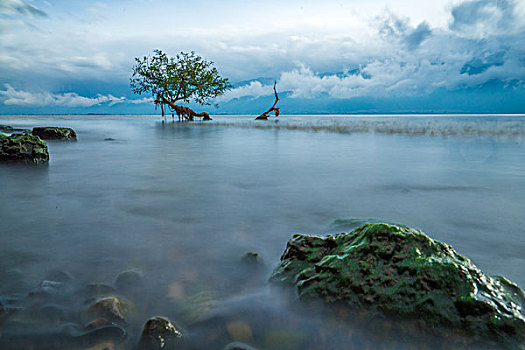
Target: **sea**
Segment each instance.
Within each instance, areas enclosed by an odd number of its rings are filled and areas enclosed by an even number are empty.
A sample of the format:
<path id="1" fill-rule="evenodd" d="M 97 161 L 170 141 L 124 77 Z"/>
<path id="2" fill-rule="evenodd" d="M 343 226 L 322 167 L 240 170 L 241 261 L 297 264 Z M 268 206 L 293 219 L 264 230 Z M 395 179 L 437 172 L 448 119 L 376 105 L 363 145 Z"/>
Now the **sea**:
<path id="1" fill-rule="evenodd" d="M 394 334 L 385 320 L 368 320 L 366 324 L 346 323 L 315 309 L 303 308 L 297 300 L 273 287 L 268 280 L 293 233 L 329 235 L 353 229 L 333 224 L 342 218 L 355 223 L 376 220 L 401 224 L 421 230 L 434 239 L 448 243 L 489 275 L 501 275 L 525 288 L 525 115 L 335 115 L 282 116 L 264 121 L 254 121 L 255 116 L 212 116 L 212 121 L 181 122 L 158 116 L 107 115 L 33 116 L 0 116 L 0 124 L 28 130 L 36 126 L 73 127 L 79 139 L 75 142 L 47 141 L 51 160 L 45 165 L 0 164 L 0 302 L 5 312 L 0 312 L 0 349 L 86 348 L 134 349 L 145 321 L 154 316 L 166 316 L 182 330 L 183 349 L 224 349 L 234 341 L 258 349 L 447 349 L 446 341 L 423 334 L 419 337 Z M 119 342 L 97 333 L 91 347 L 77 341 L 93 328 L 85 311 L 100 295 L 118 295 L 125 305 L 125 339 Z"/>

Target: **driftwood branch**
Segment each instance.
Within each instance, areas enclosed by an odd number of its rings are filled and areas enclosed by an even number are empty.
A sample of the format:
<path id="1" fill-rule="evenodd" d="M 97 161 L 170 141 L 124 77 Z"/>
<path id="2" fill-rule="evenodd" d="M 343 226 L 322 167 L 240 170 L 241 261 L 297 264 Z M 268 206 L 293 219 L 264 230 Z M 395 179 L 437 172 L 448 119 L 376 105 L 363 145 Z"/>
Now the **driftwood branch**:
<path id="1" fill-rule="evenodd" d="M 274 81 L 274 87 L 275 101 L 271 108 L 256 118 L 256 120 L 267 120 L 269 116 L 270 113 L 273 112 L 275 113 L 275 117 L 278 117 L 280 113 L 280 109 L 279 107 L 275 107 L 277 104 L 279 100 L 278 94 L 276 90 L 276 81 Z"/>
<path id="2" fill-rule="evenodd" d="M 158 94 L 156 100 L 154 101 L 155 105 L 161 105 L 162 116 L 164 116 L 164 105 L 168 105 L 171 110 L 177 114 L 179 121 L 184 119 L 192 121 L 194 120 L 194 117 L 201 117 L 205 120 L 211 120 L 210 115 L 206 112 L 194 112 L 191 108 L 177 105 L 173 102 L 165 98 L 160 94 Z M 174 117 L 174 114 L 171 115 Z"/>

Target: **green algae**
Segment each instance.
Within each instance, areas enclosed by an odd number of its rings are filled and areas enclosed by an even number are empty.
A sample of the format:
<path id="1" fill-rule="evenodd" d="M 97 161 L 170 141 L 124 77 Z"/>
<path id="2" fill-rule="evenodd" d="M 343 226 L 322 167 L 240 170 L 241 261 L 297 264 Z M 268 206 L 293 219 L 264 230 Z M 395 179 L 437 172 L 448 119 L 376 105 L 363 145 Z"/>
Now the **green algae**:
<path id="1" fill-rule="evenodd" d="M 493 339 L 512 348 L 525 343 L 525 315 L 523 309 L 525 298 L 523 291 L 516 285 L 501 277 L 491 277 L 483 273 L 468 259 L 456 253 L 450 245 L 433 240 L 420 231 L 400 226 L 381 223 L 368 223 L 348 233 L 326 236 L 312 236 L 297 234 L 289 241 L 280 263 L 269 278 L 272 282 L 292 286 L 301 300 L 320 300 L 330 304 L 342 305 L 349 309 L 381 315 L 415 319 L 424 321 L 427 329 L 438 334 L 445 329 L 477 339 Z"/>
<path id="2" fill-rule="evenodd" d="M 7 161 L 29 163 L 43 163 L 49 161 L 49 156 L 47 144 L 37 136 L 35 136 L 25 133 L 15 133 L 9 136 L 0 134 L 0 161 Z"/>
<path id="3" fill-rule="evenodd" d="M 46 140 L 58 140 L 75 141 L 77 138 L 76 134 L 74 130 L 70 128 L 58 127 L 34 127 L 32 130 L 32 134 Z"/>

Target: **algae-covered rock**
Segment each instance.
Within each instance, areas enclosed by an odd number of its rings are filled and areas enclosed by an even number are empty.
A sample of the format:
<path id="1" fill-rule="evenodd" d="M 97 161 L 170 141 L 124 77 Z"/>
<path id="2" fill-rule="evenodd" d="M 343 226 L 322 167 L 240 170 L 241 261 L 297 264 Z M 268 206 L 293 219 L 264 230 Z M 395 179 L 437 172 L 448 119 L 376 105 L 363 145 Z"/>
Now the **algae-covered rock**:
<path id="1" fill-rule="evenodd" d="M 386 223 L 405 227 L 404 225 L 400 225 L 394 222 L 387 221 L 370 218 L 344 218 L 342 219 L 337 219 L 331 222 L 328 228 L 331 232 L 347 232 L 354 229 L 364 225 L 364 224 L 375 223 Z"/>
<path id="2" fill-rule="evenodd" d="M 56 127 L 36 127 L 32 129 L 32 134 L 41 138 L 45 140 L 60 140 L 73 141 L 77 139 L 76 134 L 74 130 L 70 128 Z"/>
<path id="3" fill-rule="evenodd" d="M 296 234 L 288 243 L 280 264 L 272 273 L 270 281 L 293 286 L 301 299 L 320 299 L 327 303 L 336 303 L 357 311 L 423 321 L 430 333 L 443 334 L 450 332 L 468 336 L 475 340 L 494 340 L 510 347 L 525 346 L 525 295 L 519 287 L 502 277 L 490 277 L 481 271 L 468 259 L 456 253 L 451 246 L 434 240 L 417 230 L 395 225 L 374 223 L 364 225 L 350 232 L 325 237 Z"/>
<path id="4" fill-rule="evenodd" d="M 49 161 L 49 155 L 46 143 L 39 138 L 39 137 L 24 133 L 15 133 L 9 136 L 0 134 L 0 161 L 6 161 L 28 163 L 43 163 Z"/>

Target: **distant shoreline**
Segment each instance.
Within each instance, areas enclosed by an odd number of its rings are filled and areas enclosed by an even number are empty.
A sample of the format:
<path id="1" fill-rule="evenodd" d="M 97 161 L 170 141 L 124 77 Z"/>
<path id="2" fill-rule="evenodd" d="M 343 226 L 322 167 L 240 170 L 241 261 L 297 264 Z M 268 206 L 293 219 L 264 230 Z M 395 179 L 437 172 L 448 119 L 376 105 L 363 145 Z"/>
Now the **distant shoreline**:
<path id="1" fill-rule="evenodd" d="M 278 118 L 274 119 L 285 119 L 289 117 L 360 117 L 368 117 L 372 118 L 381 117 L 463 117 L 525 117 L 525 114 L 493 113 L 482 114 L 478 113 L 451 113 L 421 114 L 415 113 L 393 114 L 386 114 L 381 114 L 287 114 L 289 115 L 283 114 Z M 88 114 L 0 114 L 0 117 L 13 118 L 56 117 L 126 117 L 131 118 L 135 117 L 154 118 L 162 118 L 162 115 L 138 114 L 96 114 L 90 113 Z M 258 116 L 254 114 L 211 114 L 211 116 L 219 118 L 224 117 L 254 117 Z M 172 117 L 167 115 L 165 118 L 169 119 Z"/>

